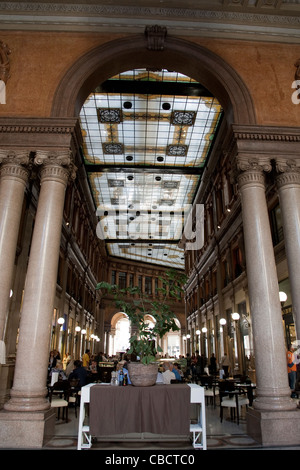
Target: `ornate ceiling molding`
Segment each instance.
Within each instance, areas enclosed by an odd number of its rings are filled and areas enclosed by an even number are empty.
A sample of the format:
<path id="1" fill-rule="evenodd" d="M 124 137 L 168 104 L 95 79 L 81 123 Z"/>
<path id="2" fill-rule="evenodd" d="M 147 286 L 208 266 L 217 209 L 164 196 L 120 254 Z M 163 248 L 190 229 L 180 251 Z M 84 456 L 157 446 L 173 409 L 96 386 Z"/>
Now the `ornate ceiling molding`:
<path id="1" fill-rule="evenodd" d="M 259 2 L 253 5 L 249 2 L 213 1 L 209 3 L 209 9 L 197 8 L 197 2 L 192 3 L 190 8 L 157 6 L 157 2 L 146 2 L 141 6 L 126 5 L 127 1 L 119 0 L 119 5 L 104 5 L 94 4 L 91 0 L 90 4 L 73 3 L 11 2 L 0 2 L 0 15 L 1 29 L 78 31 L 130 32 L 135 33 L 144 31 L 145 23 L 149 25 L 168 26 L 168 32 L 172 34 L 205 36 L 210 37 L 223 37 L 272 41 L 300 42 L 300 3 L 282 2 L 279 8 L 277 2 Z"/>

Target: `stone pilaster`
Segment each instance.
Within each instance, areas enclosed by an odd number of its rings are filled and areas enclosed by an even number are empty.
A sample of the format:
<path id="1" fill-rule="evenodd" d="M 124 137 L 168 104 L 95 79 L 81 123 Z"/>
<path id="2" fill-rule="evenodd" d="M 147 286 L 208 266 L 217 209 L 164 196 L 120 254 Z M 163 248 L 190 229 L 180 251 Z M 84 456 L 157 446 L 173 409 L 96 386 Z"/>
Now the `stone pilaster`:
<path id="1" fill-rule="evenodd" d="M 28 180 L 30 168 L 30 159 L 28 151 L 19 150 L 15 151 L 2 149 L 0 152 L 0 161 L 1 165 L 0 172 L 0 254 L 1 266 L 6 268 L 0 270 L 0 340 L 5 340 L 5 327 L 9 305 L 9 295 L 12 285 L 12 281 L 17 242 L 25 188 Z"/>
<path id="2" fill-rule="evenodd" d="M 293 311 L 294 319 L 296 324 L 297 338 L 300 341 L 300 272 L 299 268 L 300 262 L 300 176 L 300 167 L 296 160 L 277 157 L 276 160 L 277 177 L 276 179 L 280 203 L 284 234 L 285 246 L 286 251 L 291 289 Z"/>

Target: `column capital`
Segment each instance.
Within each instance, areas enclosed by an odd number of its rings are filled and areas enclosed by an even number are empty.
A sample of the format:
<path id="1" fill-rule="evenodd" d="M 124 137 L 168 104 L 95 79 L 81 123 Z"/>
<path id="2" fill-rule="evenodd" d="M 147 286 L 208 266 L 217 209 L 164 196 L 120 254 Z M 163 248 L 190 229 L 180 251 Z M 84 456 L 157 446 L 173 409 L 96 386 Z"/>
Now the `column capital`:
<path id="1" fill-rule="evenodd" d="M 67 184 L 69 180 L 74 180 L 76 176 L 76 171 L 77 169 L 73 162 L 72 155 L 70 150 L 38 150 L 35 155 L 34 162 L 37 166 L 41 166 L 41 177 L 42 181 L 46 180 L 59 180 L 65 184 Z"/>
<path id="2" fill-rule="evenodd" d="M 238 171 L 242 172 L 247 171 L 252 171 L 269 172 L 273 169 L 272 168 L 271 162 L 269 157 L 249 155 L 237 155 L 235 159 L 235 164 Z"/>
<path id="3" fill-rule="evenodd" d="M 31 165 L 30 151 L 26 150 L 20 150 L 0 149 L 0 173 L 1 177 L 7 177 L 18 178 L 26 182 L 27 181 Z"/>
<path id="4" fill-rule="evenodd" d="M 282 157 L 275 158 L 277 174 L 276 181 L 279 188 L 291 184 L 300 184 L 300 166 L 297 166 L 297 161 L 293 159 L 290 159 Z"/>
<path id="5" fill-rule="evenodd" d="M 26 150 L 18 150 L 4 149 L 0 149 L 0 163 L 3 164 L 9 164 L 28 165 L 30 161 L 30 151 Z"/>
<path id="6" fill-rule="evenodd" d="M 269 173 L 272 169 L 270 158 L 266 157 L 246 156 L 245 155 L 241 156 L 238 155 L 235 159 L 234 166 L 234 171 L 240 188 L 247 184 L 259 184 L 264 186 L 265 182 L 265 172 Z"/>

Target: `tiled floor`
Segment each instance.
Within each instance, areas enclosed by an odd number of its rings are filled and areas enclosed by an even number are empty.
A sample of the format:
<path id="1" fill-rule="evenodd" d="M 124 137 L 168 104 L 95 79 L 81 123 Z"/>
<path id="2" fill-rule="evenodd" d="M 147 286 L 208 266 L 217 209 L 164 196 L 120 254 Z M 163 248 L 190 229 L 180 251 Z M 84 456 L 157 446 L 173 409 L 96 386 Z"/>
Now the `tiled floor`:
<path id="1" fill-rule="evenodd" d="M 218 405 L 215 410 L 211 404 L 206 407 L 207 435 L 207 446 L 208 450 L 247 450 L 254 449 L 266 450 L 254 441 L 251 437 L 247 436 L 246 427 L 245 413 L 243 410 L 239 425 L 234 421 L 230 420 L 229 410 L 224 413 L 223 423 L 220 422 L 219 411 Z M 144 442 L 94 442 L 91 450 L 117 450 L 121 451 L 142 450 L 169 450 L 176 449 L 176 451 L 193 449 L 191 443 L 187 442 Z M 43 448 L 49 450 L 65 449 L 72 450 L 76 450 L 77 445 L 78 417 L 76 419 L 73 408 L 69 410 L 69 422 L 58 421 L 56 424 L 55 435 L 51 441 Z M 280 450 L 288 449 L 292 449 L 289 447 Z"/>

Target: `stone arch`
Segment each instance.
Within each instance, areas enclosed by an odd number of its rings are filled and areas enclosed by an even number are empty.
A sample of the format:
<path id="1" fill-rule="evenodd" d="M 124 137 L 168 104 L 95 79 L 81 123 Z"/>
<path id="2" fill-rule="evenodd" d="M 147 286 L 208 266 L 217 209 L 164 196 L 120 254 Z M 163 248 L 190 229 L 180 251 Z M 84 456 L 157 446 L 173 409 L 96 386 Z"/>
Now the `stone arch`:
<path id="1" fill-rule="evenodd" d="M 125 313 L 121 312 L 118 312 L 113 314 L 110 321 L 111 327 L 111 328 L 115 328 L 118 321 L 124 318 L 127 318 L 127 315 Z"/>
<path id="2" fill-rule="evenodd" d="M 198 81 L 204 86 L 219 100 L 225 111 L 226 118 L 229 123 L 249 125 L 256 122 L 254 106 L 250 93 L 242 79 L 232 67 L 219 56 L 207 49 L 194 43 L 171 36 L 165 38 L 163 50 L 148 50 L 145 35 L 135 35 L 111 41 L 92 49 L 74 63 L 65 74 L 58 86 L 55 94 L 51 113 L 52 117 L 77 117 L 86 98 L 98 85 L 115 74 L 134 68 L 150 67 L 155 68 L 165 68 L 185 74 Z"/>

